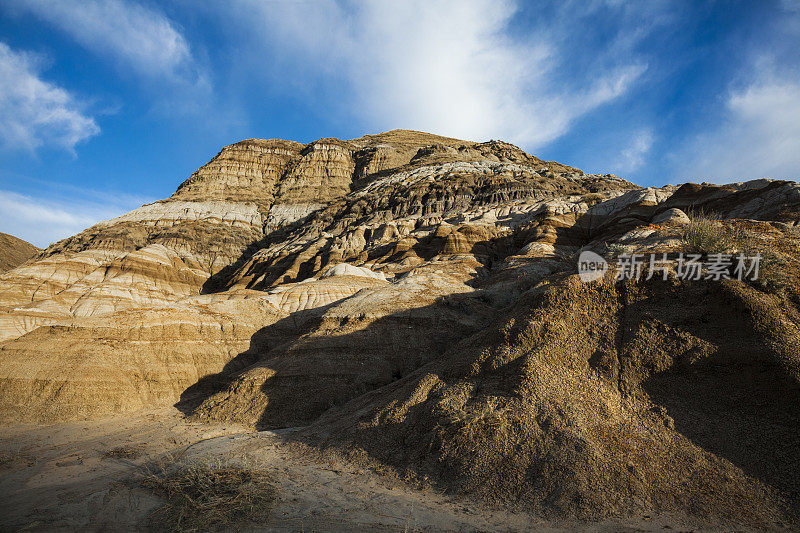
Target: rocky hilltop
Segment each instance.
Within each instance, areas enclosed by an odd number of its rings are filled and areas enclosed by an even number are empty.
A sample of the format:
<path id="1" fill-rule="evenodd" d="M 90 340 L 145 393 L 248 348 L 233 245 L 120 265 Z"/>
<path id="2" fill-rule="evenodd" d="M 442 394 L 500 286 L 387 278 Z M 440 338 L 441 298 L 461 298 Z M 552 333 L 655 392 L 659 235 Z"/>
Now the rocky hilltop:
<path id="1" fill-rule="evenodd" d="M 8 234 L 0 233 L 0 273 L 16 267 L 37 255 L 40 251 L 37 247 L 23 240 Z"/>
<path id="2" fill-rule="evenodd" d="M 0 417 L 7 422 L 51 422 L 86 419 L 171 404 L 196 420 L 237 422 L 261 429 L 304 427 L 297 437 L 316 446 L 361 451 L 401 473 L 426 478 L 443 490 L 562 517 L 624 516 L 632 513 L 677 512 L 760 527 L 796 521 L 800 481 L 800 310 L 797 262 L 800 257 L 800 183 L 765 179 L 723 186 L 704 184 L 642 188 L 613 175 L 595 175 L 535 157 L 504 141 L 472 142 L 399 130 L 347 141 L 325 138 L 305 145 L 291 141 L 250 139 L 228 146 L 183 182 L 171 197 L 94 226 L 43 251 L 37 258 L 0 276 Z M 580 281 L 576 273 L 577 254 L 585 249 L 612 258 L 627 253 L 763 253 L 762 276 L 758 281 L 653 279 Z"/>

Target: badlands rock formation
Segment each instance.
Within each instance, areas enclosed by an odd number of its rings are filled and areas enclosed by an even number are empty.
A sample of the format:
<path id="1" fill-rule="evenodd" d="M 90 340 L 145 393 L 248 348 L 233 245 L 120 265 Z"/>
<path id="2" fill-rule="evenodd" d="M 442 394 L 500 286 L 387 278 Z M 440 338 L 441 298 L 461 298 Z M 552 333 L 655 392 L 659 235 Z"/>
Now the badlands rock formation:
<path id="1" fill-rule="evenodd" d="M 0 233 L 0 273 L 9 270 L 21 264 L 30 259 L 40 252 L 38 248 L 23 240 L 8 234 Z"/>
<path id="2" fill-rule="evenodd" d="M 721 186 L 705 184 L 643 188 L 611 175 L 590 175 L 559 163 L 543 161 L 503 141 L 475 143 L 409 131 L 394 131 L 353 140 L 323 139 L 305 145 L 283 140 L 246 140 L 227 147 L 180 185 L 175 194 L 50 246 L 38 258 L 0 275 L 0 416 L 4 421 L 45 422 L 91 418 L 169 404 L 200 420 L 234 421 L 258 428 L 304 427 L 299 437 L 315 445 L 361 450 L 412 479 L 426 479 L 441 489 L 558 516 L 598 517 L 657 512 L 678 512 L 758 527 L 795 523 L 799 503 L 800 323 L 797 262 L 800 257 L 800 183 L 764 180 Z M 577 252 L 588 249 L 612 258 L 620 253 L 678 252 L 685 249 L 687 229 L 700 214 L 712 215 L 730 251 L 765 252 L 763 281 L 615 281 L 612 275 L 587 285 L 576 277 Z"/>

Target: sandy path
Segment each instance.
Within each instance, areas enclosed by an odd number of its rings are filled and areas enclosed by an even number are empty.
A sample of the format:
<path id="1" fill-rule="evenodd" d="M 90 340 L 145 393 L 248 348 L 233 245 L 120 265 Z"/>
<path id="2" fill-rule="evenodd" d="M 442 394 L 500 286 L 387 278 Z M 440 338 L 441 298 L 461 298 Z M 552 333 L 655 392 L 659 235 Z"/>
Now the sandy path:
<path id="1" fill-rule="evenodd" d="M 298 444 L 286 443 L 280 434 L 268 431 L 256 432 L 232 425 L 206 425 L 189 421 L 173 410 L 160 410 L 100 421 L 46 426 L 0 426 L 0 530 L 52 531 L 57 530 L 113 531 L 144 528 L 149 514 L 162 502 L 137 483 L 137 477 L 149 461 L 200 460 L 239 464 L 268 472 L 279 486 L 278 502 L 268 522 L 248 529 L 283 531 L 517 531 L 526 530 L 571 531 L 579 524 L 546 522 L 524 514 L 485 508 L 430 491 L 414 490 L 388 473 L 379 473 L 375 467 L 354 464 L 327 453 L 324 457 Z M 609 522 L 579 525 L 582 530 L 628 530 L 632 531 L 682 529 L 673 519 L 653 519 L 627 524 Z M 138 450 L 140 455 L 131 458 L 109 457 L 104 453 L 121 447 Z"/>

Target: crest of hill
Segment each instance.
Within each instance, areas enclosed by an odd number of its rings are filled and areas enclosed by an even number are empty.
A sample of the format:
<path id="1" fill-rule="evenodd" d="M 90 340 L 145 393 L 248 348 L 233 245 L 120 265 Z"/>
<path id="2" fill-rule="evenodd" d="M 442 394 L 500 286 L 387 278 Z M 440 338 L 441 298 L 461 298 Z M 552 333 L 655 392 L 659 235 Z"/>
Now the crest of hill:
<path id="1" fill-rule="evenodd" d="M 561 174 L 584 174 L 579 169 L 551 161 L 545 161 L 527 153 L 515 145 L 502 141 L 474 142 L 409 130 L 394 130 L 347 140 L 326 137 L 306 144 L 278 139 L 247 139 L 227 146 L 180 185 L 171 200 L 203 201 L 208 200 L 245 201 L 255 203 L 264 213 L 274 204 L 324 204 L 339 198 L 390 172 L 448 163 L 485 161 L 518 164 L 540 171 Z"/>
<path id="2" fill-rule="evenodd" d="M 380 145 L 387 145 L 399 150 L 404 149 L 422 151 L 422 155 L 436 148 L 441 152 L 447 152 L 446 148 L 454 148 L 460 156 L 453 155 L 452 160 L 473 161 L 485 159 L 506 159 L 515 162 L 521 162 L 538 164 L 555 172 L 570 172 L 583 173 L 579 169 L 553 161 L 546 161 L 526 153 L 518 147 L 510 143 L 499 140 L 492 140 L 485 142 L 468 141 L 412 130 L 397 129 L 382 133 L 366 136 L 349 141 L 354 144 L 366 147 Z"/>
<path id="3" fill-rule="evenodd" d="M 453 146 L 457 147 L 463 145 L 475 144 L 476 142 L 459 139 L 413 130 L 396 129 L 385 132 L 376 134 L 368 134 L 356 139 L 349 140 L 352 143 L 359 146 L 366 146 L 380 144 L 385 144 L 392 145 L 396 147 L 407 146 L 409 147 L 432 144 L 439 144 Z"/>
<path id="4" fill-rule="evenodd" d="M 28 242 L 11 235 L 4 233 L 0 233 L 0 272 L 10 270 L 30 259 L 42 251 Z"/>

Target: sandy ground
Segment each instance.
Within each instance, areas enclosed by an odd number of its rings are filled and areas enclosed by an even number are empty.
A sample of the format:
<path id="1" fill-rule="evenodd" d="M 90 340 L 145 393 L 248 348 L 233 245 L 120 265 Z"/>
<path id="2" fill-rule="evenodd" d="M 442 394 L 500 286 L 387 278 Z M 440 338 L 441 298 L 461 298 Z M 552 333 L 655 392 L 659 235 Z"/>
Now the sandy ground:
<path id="1" fill-rule="evenodd" d="M 164 502 L 142 487 L 139 480 L 149 465 L 160 462 L 201 460 L 246 466 L 269 473 L 278 486 L 278 502 L 266 523 L 236 529 L 275 531 L 573 531 L 683 531 L 707 529 L 667 517 L 642 517 L 628 523 L 608 522 L 585 524 L 548 522 L 525 514 L 492 509 L 427 490 L 417 490 L 376 467 L 346 461 L 333 454 L 322 455 L 285 439 L 286 432 L 254 431 L 231 425 L 207 425 L 188 420 L 170 408 L 98 421 L 44 426 L 0 426 L 0 531 L 48 531 L 61 530 L 106 531 L 156 529 L 148 516 Z M 108 457 L 107 452 L 120 448 L 137 451 L 134 457 Z"/>

